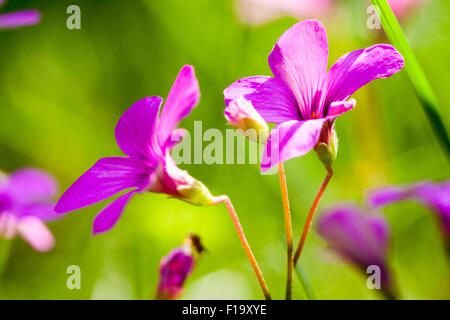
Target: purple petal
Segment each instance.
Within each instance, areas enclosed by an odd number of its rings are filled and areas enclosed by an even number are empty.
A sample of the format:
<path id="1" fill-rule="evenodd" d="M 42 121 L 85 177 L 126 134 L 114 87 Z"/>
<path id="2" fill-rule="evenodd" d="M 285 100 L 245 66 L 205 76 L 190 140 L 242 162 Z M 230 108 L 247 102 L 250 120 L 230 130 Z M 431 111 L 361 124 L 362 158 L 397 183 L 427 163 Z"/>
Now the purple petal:
<path id="1" fill-rule="evenodd" d="M 421 183 L 413 187 L 411 192 L 413 196 L 436 211 L 450 215 L 450 180 L 441 183 L 437 183 L 427 182 Z"/>
<path id="2" fill-rule="evenodd" d="M 25 10 L 21 11 L 3 14 L 0 15 L 0 28 L 14 28 L 32 25 L 39 23 L 41 19 L 41 13 L 35 10 Z"/>
<path id="3" fill-rule="evenodd" d="M 153 170 L 145 165 L 131 158 L 121 157 L 112 157 L 110 158 L 102 158 L 91 168 L 85 173 L 62 195 L 55 208 L 56 213 L 62 213 L 82 208 L 103 200 L 123 190 L 130 188 L 140 188 L 148 184 L 149 176 Z"/>
<path id="4" fill-rule="evenodd" d="M 103 209 L 95 218 L 93 226 L 93 235 L 110 230 L 116 223 L 120 217 L 124 209 L 128 202 L 131 198 L 136 192 L 134 189 L 133 191 L 126 193 L 118 198 L 110 204 Z"/>
<path id="5" fill-rule="evenodd" d="M 57 195 L 58 191 L 57 183 L 53 176 L 52 176 L 46 172 L 40 170 L 29 168 L 18 170 L 9 175 L 8 182 L 8 193 L 15 202 L 26 203 L 41 200 L 47 200 Z"/>
<path id="6" fill-rule="evenodd" d="M 376 190 L 370 191 L 368 197 L 368 203 L 373 206 L 377 207 L 386 205 L 404 200 L 410 196 L 409 190 L 403 187 L 389 186 L 388 187 L 384 187 Z"/>
<path id="7" fill-rule="evenodd" d="M 260 76 L 243 78 L 235 82 L 224 90 L 225 104 L 228 108 L 229 103 L 242 97 L 251 102 L 253 106 L 264 119 L 266 122 L 279 123 L 291 120 L 301 120 L 300 115 L 297 107 L 297 103 L 290 89 L 281 81 L 272 77 Z"/>
<path id="8" fill-rule="evenodd" d="M 326 104 L 338 101 L 346 100 L 358 89 L 371 81 L 376 79 L 389 77 L 402 69 L 404 65 L 403 57 L 400 54 L 393 46 L 385 44 L 378 44 L 371 47 L 354 51 L 346 54 L 336 61 L 327 74 L 326 87 L 327 92 L 326 99 Z"/>
<path id="9" fill-rule="evenodd" d="M 355 99 L 351 99 L 348 101 L 343 101 L 335 102 L 331 103 L 330 107 L 327 114 L 328 117 L 336 117 L 354 108 L 356 104 L 356 100 Z"/>
<path id="10" fill-rule="evenodd" d="M 279 39 L 269 57 L 269 64 L 272 71 L 276 78 L 282 80 L 291 90 L 296 98 L 303 119 L 308 119 L 317 103 L 320 99 L 321 90 L 327 74 L 328 52 L 328 46 L 326 30 L 320 22 L 313 20 L 306 20 L 296 24 L 285 32 Z"/>
<path id="11" fill-rule="evenodd" d="M 123 152 L 129 156 L 138 160 L 145 161 L 154 164 L 161 153 L 156 137 L 156 130 L 158 123 L 158 116 L 160 107 L 162 103 L 162 98 L 156 96 L 152 96 L 140 100 L 135 103 L 122 115 L 117 124 L 115 131 L 116 141 Z"/>
<path id="12" fill-rule="evenodd" d="M 179 128 L 174 130 L 169 138 L 166 142 L 165 149 L 166 147 L 169 151 L 170 150 L 177 144 L 182 140 L 187 133 L 187 130 L 186 130 L 182 128 Z"/>
<path id="13" fill-rule="evenodd" d="M 369 265 L 375 264 L 381 267 L 385 267 L 387 256 L 387 251 L 390 238 L 389 225 L 383 216 L 378 216 L 374 217 L 363 213 L 358 209 L 351 206 L 333 208 L 324 212 L 320 217 L 318 223 L 318 228 L 319 232 L 330 244 L 334 248 L 344 256 L 365 269 Z"/>
<path id="14" fill-rule="evenodd" d="M 158 128 L 158 135 L 160 144 L 165 145 L 172 132 L 177 126 L 180 121 L 190 113 L 193 108 L 197 105 L 200 97 L 200 93 L 197 79 L 196 79 L 193 66 L 188 65 L 184 65 L 180 71 L 171 89 L 161 113 L 160 122 Z"/>
<path id="15" fill-rule="evenodd" d="M 313 119 L 315 120 L 297 121 L 290 121 L 284 122 L 278 125 L 272 130 L 266 145 L 261 163 L 261 170 L 264 172 L 268 170 L 279 162 L 285 161 L 292 158 L 302 156 L 311 150 L 318 142 L 322 128 L 325 119 Z"/>
<path id="16" fill-rule="evenodd" d="M 24 217 L 33 216 L 38 218 L 43 221 L 50 221 L 60 219 L 63 215 L 58 214 L 54 211 L 55 207 L 55 203 L 31 203 L 33 204 L 28 204 L 21 206 L 17 209 L 19 217 Z"/>
<path id="17" fill-rule="evenodd" d="M 39 251 L 44 252 L 51 250 L 54 246 L 55 240 L 52 234 L 45 224 L 39 219 L 35 217 L 26 217 L 19 220 L 17 228 L 22 237 L 35 249 Z"/>

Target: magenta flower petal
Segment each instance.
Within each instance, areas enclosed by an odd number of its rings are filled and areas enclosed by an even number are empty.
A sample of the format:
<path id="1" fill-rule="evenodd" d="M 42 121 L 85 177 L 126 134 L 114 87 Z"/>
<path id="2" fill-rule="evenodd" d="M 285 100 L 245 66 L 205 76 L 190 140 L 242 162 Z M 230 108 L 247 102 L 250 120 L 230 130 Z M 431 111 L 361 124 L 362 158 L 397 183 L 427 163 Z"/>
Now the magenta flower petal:
<path id="1" fill-rule="evenodd" d="M 313 20 L 306 20 L 296 24 L 285 32 L 279 39 L 269 57 L 269 65 L 275 77 L 283 81 L 291 90 L 296 98 L 300 111 L 303 120 L 308 119 L 315 106 L 320 100 L 322 85 L 325 80 L 327 74 L 328 54 L 328 43 L 326 31 L 324 27 L 320 22 Z"/>
<path id="2" fill-rule="evenodd" d="M 110 230 L 116 223 L 120 217 L 124 209 L 128 202 L 131 198 L 136 192 L 135 190 L 124 194 L 110 204 L 101 211 L 95 218 L 93 226 L 93 235 Z"/>
<path id="3" fill-rule="evenodd" d="M 58 193 L 58 186 L 56 180 L 52 176 L 45 172 L 40 170 L 29 168 L 25 168 L 16 171 L 9 175 L 8 180 L 8 193 L 17 200 L 20 201 L 26 200 L 28 202 L 36 201 L 36 200 L 52 198 Z"/>
<path id="4" fill-rule="evenodd" d="M 243 78 L 235 82 L 224 90 L 225 104 L 228 108 L 229 103 L 242 97 L 251 102 L 253 106 L 263 118 L 266 122 L 279 123 L 295 119 L 301 120 L 296 101 L 291 91 L 282 81 L 271 77 L 263 76 L 250 77 Z"/>
<path id="5" fill-rule="evenodd" d="M 54 238 L 52 234 L 44 223 L 39 218 L 31 216 L 23 218 L 19 220 L 17 227 L 19 233 L 32 247 L 38 251 L 45 252 L 51 250 L 54 246 L 55 242 Z"/>
<path id="6" fill-rule="evenodd" d="M 130 188 L 140 188 L 148 184 L 149 176 L 151 173 L 150 169 L 142 163 L 131 158 L 121 157 L 111 157 L 98 160 L 97 163 L 86 172 L 62 195 L 55 208 L 55 212 L 62 213 L 78 209 L 95 203 L 103 200 L 123 190 Z"/>
<path id="7" fill-rule="evenodd" d="M 58 214 L 54 211 L 55 207 L 55 203 L 27 203 L 29 204 L 24 204 L 17 208 L 19 212 L 17 216 L 21 217 L 35 216 L 43 221 L 50 221 L 59 219 L 63 216 L 60 214 Z"/>
<path id="8" fill-rule="evenodd" d="M 158 130 L 159 143 L 163 146 L 167 144 L 171 134 L 181 120 L 188 115 L 191 111 L 198 103 L 200 96 L 198 82 L 195 76 L 194 68 L 189 65 L 184 65 L 180 71 L 170 91 L 161 114 Z"/>
<path id="9" fill-rule="evenodd" d="M 316 120 L 296 121 L 294 120 L 281 123 L 272 130 L 266 144 L 261 163 L 261 170 L 264 172 L 268 170 L 279 162 L 285 161 L 289 159 L 303 155 L 310 151 L 316 145 L 319 140 L 323 124 L 326 119 L 314 119 Z"/>
<path id="10" fill-rule="evenodd" d="M 409 191 L 404 188 L 396 186 L 387 186 L 389 187 L 384 187 L 380 189 L 372 191 L 369 195 L 368 202 L 373 206 L 377 207 L 386 205 L 404 200 L 409 197 Z"/>
<path id="11" fill-rule="evenodd" d="M 352 206 L 345 206 L 341 207 L 336 207 L 322 213 L 318 221 L 318 232 L 325 238 L 332 248 L 338 252 L 345 258 L 357 265 L 365 272 L 367 267 L 371 265 L 375 265 L 379 266 L 382 272 L 382 285 L 384 290 L 390 291 L 392 286 L 389 275 L 387 263 L 388 249 L 390 241 L 390 236 L 389 225 L 384 217 L 364 214 L 359 209 Z"/>
<path id="12" fill-rule="evenodd" d="M 115 131 L 116 141 L 123 152 L 132 158 L 154 164 L 157 160 L 157 155 L 161 153 L 158 143 L 155 138 L 156 129 L 158 125 L 158 117 L 161 104 L 163 100 L 160 97 L 155 96 L 142 99 L 133 104 L 122 116 L 118 122 Z"/>
<path id="13" fill-rule="evenodd" d="M 355 99 L 351 99 L 348 101 L 343 101 L 331 103 L 327 114 L 328 117 L 337 117 L 346 112 L 354 108 L 356 104 L 356 100 Z"/>
<path id="14" fill-rule="evenodd" d="M 441 224 L 444 235 L 450 240 L 450 181 L 445 181 L 441 183 L 435 183 L 426 181 L 426 182 L 403 186 L 388 186 L 369 192 L 368 201 L 372 206 L 379 207 L 406 200 L 415 200 L 420 202 L 434 212 L 437 216 Z"/>
<path id="15" fill-rule="evenodd" d="M 23 11 L 14 12 L 10 13 L 0 14 L 0 28 L 14 28 L 32 25 L 39 23 L 41 19 L 41 13 L 35 10 L 25 10 Z"/>
<path id="16" fill-rule="evenodd" d="M 403 68 L 404 64 L 404 59 L 400 54 L 393 46 L 385 44 L 378 44 L 371 47 L 354 51 L 346 54 L 336 61 L 329 71 L 327 76 L 326 87 L 327 92 L 326 101 L 330 102 L 346 100 L 357 90 L 371 81 L 380 78 L 385 78 L 394 74 Z"/>

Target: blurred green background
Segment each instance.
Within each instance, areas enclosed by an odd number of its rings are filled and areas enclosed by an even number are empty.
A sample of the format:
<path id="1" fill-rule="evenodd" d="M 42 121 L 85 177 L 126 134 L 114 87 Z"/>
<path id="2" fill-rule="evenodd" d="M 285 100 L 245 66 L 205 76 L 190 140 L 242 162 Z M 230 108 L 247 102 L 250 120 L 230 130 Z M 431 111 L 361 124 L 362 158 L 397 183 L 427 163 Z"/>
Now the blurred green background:
<path id="1" fill-rule="evenodd" d="M 203 130 L 210 128 L 226 129 L 222 90 L 239 78 L 252 75 L 271 75 L 266 59 L 279 36 L 297 20 L 288 17 L 257 27 L 245 27 L 236 17 L 232 1 L 219 0 L 63 1 L 11 1 L 0 12 L 31 8 L 42 11 L 43 21 L 37 26 L 0 32 L 0 169 L 8 173 L 26 165 L 46 169 L 58 177 L 62 192 L 100 157 L 122 155 L 114 140 L 114 128 L 121 114 L 137 100 L 152 95 L 166 97 L 181 65 L 194 64 L 202 95 L 200 104 L 181 125 L 192 130 L 194 120 L 203 120 Z M 208 250 L 187 282 L 184 299 L 261 299 L 262 295 L 224 205 L 201 208 L 158 194 L 149 194 L 133 197 L 116 227 L 108 233 L 91 237 L 92 219 L 107 202 L 74 212 L 49 225 L 57 240 L 54 250 L 44 254 L 36 252 L 20 238 L 10 242 L 0 238 L 0 250 L 9 251 L 0 280 L 0 299 L 153 299 L 157 285 L 159 259 L 180 244 L 189 231 L 199 234 Z M 373 82 L 356 93 L 357 107 L 336 122 L 340 143 L 334 176 L 320 207 L 347 201 L 364 202 L 365 188 L 388 184 L 408 183 L 423 179 L 441 180 L 449 177 L 449 167 L 415 96 L 404 71 L 390 78 Z M 233 202 L 274 297 L 279 300 L 285 296 L 286 260 L 283 240 L 284 226 L 278 177 L 260 175 L 258 165 L 203 165 L 181 165 L 207 185 L 213 194 L 228 194 Z M 449 263 L 433 215 L 419 204 L 405 203 L 384 209 L 392 228 L 391 265 L 400 289 L 400 297 L 407 299 L 446 299 L 450 298 Z M 416 13 L 402 21 L 406 33 L 442 105 L 444 117 L 448 118 L 450 55 L 450 1 L 433 0 Z M 314 230 L 308 239 L 301 263 L 317 299 L 380 299 L 378 293 L 367 289 L 365 276 L 330 252 Z M 379 42 L 386 42 L 381 30 L 367 30 L 367 2 L 344 0 L 332 17 L 319 18 L 327 28 L 330 46 L 330 65 L 344 53 Z M 314 152 L 285 164 L 297 243 L 310 204 L 326 173 Z M 81 7 L 81 30 L 68 30 L 66 8 L 73 3 Z M 78 265 L 81 269 L 81 290 L 67 290 L 68 265 Z M 296 277 L 294 285 L 294 299 L 306 299 L 304 290 Z"/>

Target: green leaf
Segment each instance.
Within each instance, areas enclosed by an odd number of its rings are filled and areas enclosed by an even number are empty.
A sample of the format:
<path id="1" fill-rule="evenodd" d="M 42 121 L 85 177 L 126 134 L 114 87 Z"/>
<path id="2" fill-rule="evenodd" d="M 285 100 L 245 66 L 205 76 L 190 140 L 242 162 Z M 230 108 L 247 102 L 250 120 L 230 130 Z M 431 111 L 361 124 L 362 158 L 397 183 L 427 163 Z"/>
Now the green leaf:
<path id="1" fill-rule="evenodd" d="M 441 116 L 437 99 L 430 84 L 413 51 L 399 23 L 386 0 L 371 0 L 372 4 L 377 8 L 376 12 L 378 13 L 382 25 L 390 41 L 403 56 L 405 61 L 405 68 L 418 98 L 437 137 L 448 159 L 450 160 L 450 141 L 447 133 L 446 128 Z"/>

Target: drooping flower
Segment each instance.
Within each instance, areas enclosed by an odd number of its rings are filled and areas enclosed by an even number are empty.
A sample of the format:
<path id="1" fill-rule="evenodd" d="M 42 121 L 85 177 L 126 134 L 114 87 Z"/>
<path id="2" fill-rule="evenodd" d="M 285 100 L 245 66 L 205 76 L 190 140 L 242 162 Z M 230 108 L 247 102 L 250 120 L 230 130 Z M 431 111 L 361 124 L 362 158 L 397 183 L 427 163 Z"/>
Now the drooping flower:
<path id="1" fill-rule="evenodd" d="M 18 28 L 19 27 L 34 25 L 40 22 L 41 18 L 40 12 L 36 10 L 22 10 L 22 11 L 0 14 L 0 29 Z M 0 0 L 0 7 L 7 1 L 5 0 Z"/>
<path id="2" fill-rule="evenodd" d="M 157 96 L 148 97 L 138 101 L 127 110 L 119 120 L 115 130 L 116 141 L 121 149 L 128 157 L 109 157 L 100 159 L 97 163 L 80 177 L 61 197 L 55 209 L 58 214 L 79 209 L 101 201 L 127 189 L 132 189 L 119 197 L 101 211 L 94 219 L 93 234 L 110 230 L 119 219 L 125 207 L 133 195 L 147 191 L 166 194 L 172 197 L 180 199 L 196 205 L 213 205 L 213 197 L 205 186 L 186 172 L 177 167 L 169 152 L 183 135 L 185 131 L 175 128 L 180 120 L 187 116 L 198 103 L 200 94 L 197 80 L 195 76 L 193 67 L 187 65 L 182 68 L 173 85 L 160 116 L 159 112 L 163 99 Z"/>
<path id="3" fill-rule="evenodd" d="M 336 207 L 323 212 L 318 221 L 318 231 L 327 241 L 331 247 L 335 250 L 343 257 L 355 265 L 362 271 L 366 273 L 368 267 L 374 265 L 380 267 L 381 285 L 381 289 L 386 293 L 392 294 L 392 281 L 387 262 L 390 239 L 390 234 L 388 222 L 382 215 L 366 214 L 356 207 L 347 205 L 347 206 Z"/>
<path id="4" fill-rule="evenodd" d="M 228 120 L 228 124 L 232 126 L 237 129 L 241 129 L 246 136 L 251 140 L 256 142 L 265 143 L 268 137 L 269 133 L 269 128 L 267 124 L 258 112 L 254 108 L 251 103 L 244 98 L 241 97 L 237 99 L 230 102 L 224 111 L 225 118 Z"/>
<path id="5" fill-rule="evenodd" d="M 298 23 L 289 29 L 279 38 L 268 59 L 274 77 L 264 76 L 257 76 L 240 79 L 224 90 L 225 106 L 242 97 L 249 101 L 261 115 L 265 121 L 277 124 L 268 138 L 261 164 L 262 171 L 266 171 L 279 162 L 304 155 L 312 149 L 327 147 L 332 158 L 338 147 L 333 145 L 337 142 L 334 126 L 335 119 L 355 106 L 355 100 L 349 98 L 358 89 L 375 79 L 389 77 L 403 68 L 404 64 L 403 58 L 392 45 L 379 44 L 345 54 L 327 72 L 328 54 L 328 46 L 326 30 L 320 22 L 313 20 L 308 20 Z"/>
<path id="6" fill-rule="evenodd" d="M 240 21 L 248 25 L 255 26 L 264 24 L 284 16 L 290 16 L 298 19 L 323 17 L 337 10 L 337 6 L 342 4 L 342 0 L 255 0 L 236 0 L 235 4 L 238 17 Z M 400 19 L 402 19 L 415 9 L 426 3 L 429 0 L 387 0 L 395 15 Z M 371 3 L 367 0 L 367 5 Z"/>
<path id="7" fill-rule="evenodd" d="M 181 295 L 183 291 L 184 284 L 187 278 L 193 272 L 195 261 L 195 253 L 200 253 L 203 251 L 203 247 L 199 250 L 199 244 L 202 246 L 199 241 L 199 237 L 191 234 L 185 240 L 184 244 L 170 251 L 169 254 L 161 259 L 159 273 L 160 273 L 160 277 L 157 290 L 157 299 L 172 300 L 178 299 Z"/>
<path id="8" fill-rule="evenodd" d="M 411 200 L 415 200 L 420 202 L 434 212 L 440 223 L 444 235 L 450 244 L 450 180 L 447 180 L 440 183 L 436 183 L 428 181 L 418 183 L 410 185 L 396 186 L 389 186 L 373 190 L 369 194 L 368 201 L 370 205 L 377 207 L 384 206 L 402 201 Z"/>
<path id="9" fill-rule="evenodd" d="M 54 207 L 55 203 L 52 200 L 56 195 L 58 191 L 57 183 L 52 176 L 45 172 L 38 170 L 29 168 L 17 170 L 9 175 L 0 175 L 0 237 L 10 239 L 19 234 L 22 237 L 36 250 L 44 252 L 52 249 L 55 242 L 54 238 L 44 222 L 54 220 L 61 217 L 54 212 Z"/>

